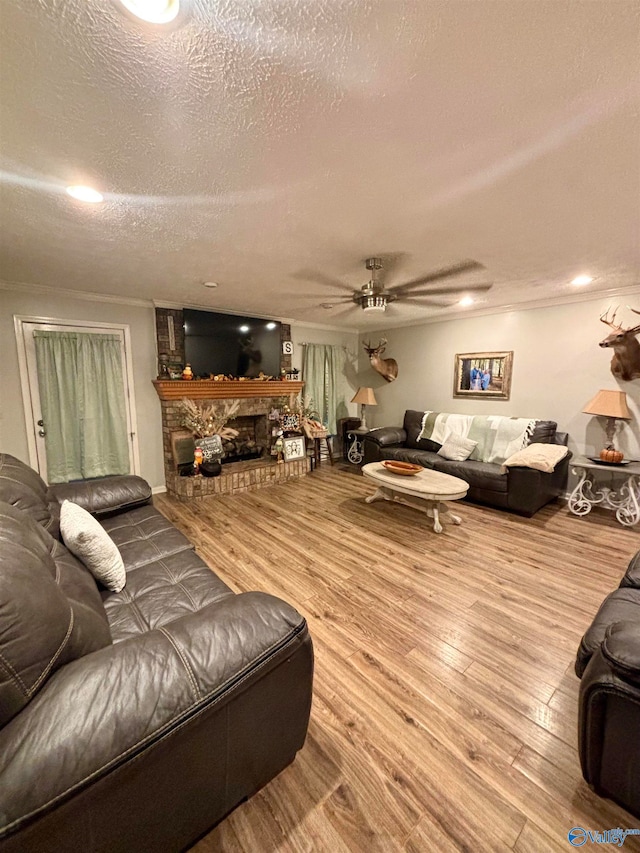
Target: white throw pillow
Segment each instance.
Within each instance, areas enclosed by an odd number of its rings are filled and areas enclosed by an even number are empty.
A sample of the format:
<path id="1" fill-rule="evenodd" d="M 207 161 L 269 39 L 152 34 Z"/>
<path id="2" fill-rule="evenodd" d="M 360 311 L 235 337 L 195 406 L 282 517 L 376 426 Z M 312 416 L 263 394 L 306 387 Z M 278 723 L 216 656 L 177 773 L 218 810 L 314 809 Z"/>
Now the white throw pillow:
<path id="1" fill-rule="evenodd" d="M 477 442 L 450 432 L 441 448 L 436 452 L 443 457 L 449 460 L 456 461 L 462 461 L 467 460 L 477 445 Z"/>
<path id="2" fill-rule="evenodd" d="M 550 473 L 554 471 L 556 465 L 567 455 L 569 451 L 568 447 L 562 445 L 542 443 L 532 443 L 512 454 L 502 465 L 502 472 L 504 473 L 508 467 L 516 466 L 521 467 L 527 467 L 539 470 L 546 473 Z"/>
<path id="3" fill-rule="evenodd" d="M 96 519 L 82 507 L 66 499 L 62 504 L 60 515 L 60 530 L 66 547 L 73 553 L 106 588 L 115 592 L 120 592 L 126 584 L 126 574 L 124 564 L 118 548 Z"/>

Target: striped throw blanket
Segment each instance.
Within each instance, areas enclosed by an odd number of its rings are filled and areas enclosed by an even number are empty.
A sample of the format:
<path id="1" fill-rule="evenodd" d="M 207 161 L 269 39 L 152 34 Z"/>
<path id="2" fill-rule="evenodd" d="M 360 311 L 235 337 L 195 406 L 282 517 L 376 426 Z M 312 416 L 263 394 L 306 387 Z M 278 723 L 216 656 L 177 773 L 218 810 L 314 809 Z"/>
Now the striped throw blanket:
<path id="1" fill-rule="evenodd" d="M 477 441 L 477 446 L 469 457 L 471 460 L 501 464 L 514 453 L 528 444 L 537 423 L 537 419 L 512 418 L 501 416 L 473 416 L 425 411 L 419 439 L 428 439 L 443 445 L 450 433 Z"/>

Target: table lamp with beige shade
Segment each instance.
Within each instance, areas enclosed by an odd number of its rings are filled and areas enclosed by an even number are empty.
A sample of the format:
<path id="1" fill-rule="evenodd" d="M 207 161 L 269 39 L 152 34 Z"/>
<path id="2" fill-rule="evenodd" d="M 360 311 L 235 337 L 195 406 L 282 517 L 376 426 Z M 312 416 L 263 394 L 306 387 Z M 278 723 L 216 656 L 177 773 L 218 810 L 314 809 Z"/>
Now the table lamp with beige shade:
<path id="1" fill-rule="evenodd" d="M 373 406 L 378 405 L 372 388 L 368 387 L 359 387 L 351 401 L 361 405 L 361 429 L 367 429 L 366 420 L 366 406 Z"/>
<path id="2" fill-rule="evenodd" d="M 631 420 L 631 414 L 628 407 L 625 392 L 616 390 L 601 390 L 586 404 L 582 412 L 607 418 L 605 429 L 606 439 L 605 447 L 600 452 L 600 459 L 605 462 L 614 463 L 620 463 L 624 457 L 622 452 L 614 448 L 614 436 L 618 420 Z"/>

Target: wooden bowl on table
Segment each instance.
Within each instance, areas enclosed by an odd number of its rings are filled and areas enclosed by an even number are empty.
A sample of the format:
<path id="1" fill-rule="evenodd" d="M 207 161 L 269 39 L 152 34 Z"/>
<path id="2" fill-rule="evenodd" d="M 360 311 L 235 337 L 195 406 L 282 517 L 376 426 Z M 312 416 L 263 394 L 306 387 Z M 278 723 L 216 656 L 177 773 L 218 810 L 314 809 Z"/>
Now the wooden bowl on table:
<path id="1" fill-rule="evenodd" d="M 396 460 L 383 460 L 382 464 L 389 472 L 405 476 L 412 476 L 423 470 L 422 466 L 416 464 L 403 462 Z"/>

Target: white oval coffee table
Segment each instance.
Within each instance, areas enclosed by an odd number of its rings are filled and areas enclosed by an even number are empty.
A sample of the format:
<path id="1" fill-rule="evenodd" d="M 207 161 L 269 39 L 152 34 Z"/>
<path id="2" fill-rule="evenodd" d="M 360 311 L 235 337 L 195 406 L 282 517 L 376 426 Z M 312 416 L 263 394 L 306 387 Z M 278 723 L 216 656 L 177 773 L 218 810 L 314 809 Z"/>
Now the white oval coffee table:
<path id="1" fill-rule="evenodd" d="M 369 503 L 381 500 L 396 502 L 413 507 L 425 512 L 434 519 L 433 529 L 437 534 L 443 531 L 440 520 L 450 520 L 455 524 L 461 524 L 461 518 L 451 513 L 446 502 L 460 499 L 466 496 L 469 486 L 464 480 L 426 468 L 412 476 L 395 474 L 387 470 L 380 461 L 363 465 L 362 474 L 377 483 L 378 487 L 375 493 L 364 500 Z"/>

